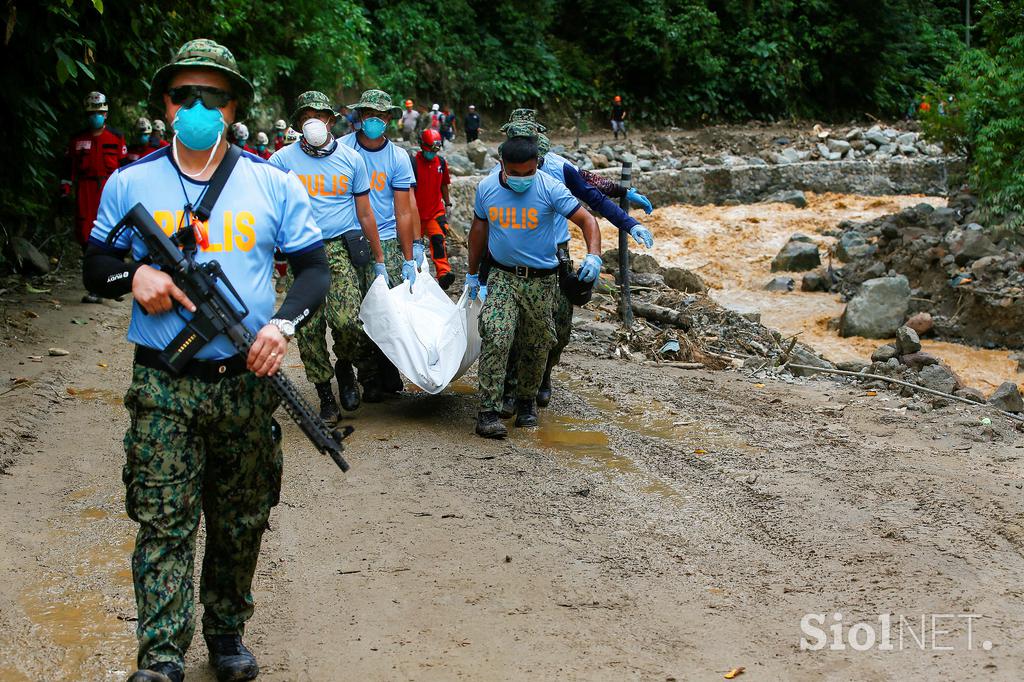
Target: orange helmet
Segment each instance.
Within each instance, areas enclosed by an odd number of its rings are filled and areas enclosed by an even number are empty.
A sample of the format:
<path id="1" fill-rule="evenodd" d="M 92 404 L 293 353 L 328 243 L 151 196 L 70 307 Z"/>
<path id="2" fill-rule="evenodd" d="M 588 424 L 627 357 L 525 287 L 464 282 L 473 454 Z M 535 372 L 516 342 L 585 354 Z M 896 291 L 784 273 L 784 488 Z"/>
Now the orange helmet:
<path id="1" fill-rule="evenodd" d="M 442 146 L 442 138 L 438 130 L 428 128 L 422 132 L 420 142 L 420 147 L 422 151 L 430 152 L 431 151 L 436 152 L 441 150 Z"/>
<path id="2" fill-rule="evenodd" d="M 614 102 L 619 103 L 621 103 L 622 99 L 621 96 L 617 95 L 615 96 L 614 97 Z"/>
<path id="3" fill-rule="evenodd" d="M 408 108 L 410 108 L 414 105 L 413 100 L 409 99 L 406 99 L 404 103 L 404 105 Z"/>

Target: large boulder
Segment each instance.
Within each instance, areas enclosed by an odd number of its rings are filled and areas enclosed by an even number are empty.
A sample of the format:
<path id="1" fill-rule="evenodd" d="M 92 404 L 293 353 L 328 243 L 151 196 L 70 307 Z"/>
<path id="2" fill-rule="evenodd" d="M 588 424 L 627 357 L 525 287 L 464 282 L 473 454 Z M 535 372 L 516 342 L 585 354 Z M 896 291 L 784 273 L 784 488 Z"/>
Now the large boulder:
<path id="1" fill-rule="evenodd" d="M 821 264 L 820 256 L 817 244 L 791 238 L 789 242 L 783 247 L 773 260 L 771 267 L 772 272 L 803 272 L 817 269 Z"/>
<path id="2" fill-rule="evenodd" d="M 445 155 L 446 160 L 451 174 L 457 176 L 468 176 L 474 174 L 474 165 L 469 158 L 461 154 L 452 152 Z"/>
<path id="3" fill-rule="evenodd" d="M 656 274 L 660 272 L 660 265 L 654 257 L 648 254 L 638 254 L 631 257 L 630 262 L 631 269 L 633 273 Z"/>
<path id="4" fill-rule="evenodd" d="M 835 255 L 840 261 L 847 262 L 873 254 L 877 249 L 874 245 L 868 244 L 865 238 L 860 232 L 854 231 L 849 231 L 842 234 L 836 244 L 835 249 Z"/>
<path id="5" fill-rule="evenodd" d="M 989 404 L 996 408 L 1007 412 L 1018 413 L 1024 411 L 1024 401 L 1021 396 L 1018 386 L 1012 382 L 1005 382 L 997 388 L 995 392 L 989 398 Z"/>
<path id="6" fill-rule="evenodd" d="M 466 145 L 466 154 L 470 161 L 478 168 L 482 169 L 488 154 L 487 145 L 478 139 Z"/>
<path id="7" fill-rule="evenodd" d="M 917 379 L 917 383 L 921 386 L 933 390 L 951 394 L 958 388 L 958 382 L 956 377 L 951 370 L 940 364 L 934 364 L 922 368 L 919 373 Z"/>
<path id="8" fill-rule="evenodd" d="M 29 276 L 44 275 L 50 272 L 50 264 L 48 258 L 26 239 L 16 236 L 11 239 L 11 247 L 15 267 L 21 273 Z"/>
<path id="9" fill-rule="evenodd" d="M 664 275 L 665 284 L 671 288 L 686 293 L 706 293 L 708 288 L 700 276 L 690 270 L 676 267 L 665 268 Z"/>
<path id="10" fill-rule="evenodd" d="M 893 337 L 906 318 L 911 294 L 909 283 L 905 276 L 900 275 L 895 277 L 883 277 L 867 280 L 862 284 L 860 292 L 848 304 L 840 322 L 840 332 L 843 337 L 855 336 L 884 339 Z"/>
<path id="11" fill-rule="evenodd" d="M 786 203 L 798 208 L 804 208 L 808 205 L 804 192 L 797 190 L 785 190 L 774 193 L 762 199 L 764 203 Z"/>

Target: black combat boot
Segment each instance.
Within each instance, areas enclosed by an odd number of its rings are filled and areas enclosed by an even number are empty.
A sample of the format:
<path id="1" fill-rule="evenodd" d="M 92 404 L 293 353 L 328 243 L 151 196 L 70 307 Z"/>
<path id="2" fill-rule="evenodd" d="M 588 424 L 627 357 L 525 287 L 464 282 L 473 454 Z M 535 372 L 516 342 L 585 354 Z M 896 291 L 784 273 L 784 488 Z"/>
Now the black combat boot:
<path id="1" fill-rule="evenodd" d="M 338 379 L 340 403 L 343 409 L 347 411 L 354 411 L 360 406 L 360 396 L 354 372 L 350 362 L 339 360 L 335 366 L 337 381 Z"/>
<path id="2" fill-rule="evenodd" d="M 127 682 L 184 682 L 184 672 L 181 666 L 175 663 L 167 662 L 161 662 L 151 665 L 148 669 L 139 670 L 134 673 L 128 678 Z"/>
<path id="3" fill-rule="evenodd" d="M 536 400 L 536 405 L 539 407 L 547 407 L 550 403 L 552 391 L 551 380 L 551 371 L 549 368 L 545 373 L 537 393 Z"/>
<path id="4" fill-rule="evenodd" d="M 515 427 L 534 427 L 538 426 L 538 418 L 536 408 L 535 401 L 530 399 L 520 399 L 516 401 L 516 414 Z"/>
<path id="5" fill-rule="evenodd" d="M 493 411 L 483 411 L 478 413 L 478 418 L 475 430 L 476 434 L 485 438 L 500 439 L 507 437 L 508 432 L 506 427 L 499 418 L 498 414 Z"/>
<path id="6" fill-rule="evenodd" d="M 259 669 L 254 655 L 243 644 L 239 635 L 206 635 L 205 639 L 209 652 L 209 661 L 215 671 L 218 682 L 237 682 L 255 679 L 258 675 Z"/>
<path id="7" fill-rule="evenodd" d="M 331 381 L 314 384 L 320 401 L 320 418 L 329 425 L 335 425 L 340 418 L 340 411 L 332 390 Z"/>
<path id="8" fill-rule="evenodd" d="M 506 395 L 503 397 L 501 409 L 499 414 L 502 419 L 507 419 L 515 416 L 516 410 L 515 399 L 510 395 Z"/>
<path id="9" fill-rule="evenodd" d="M 381 366 L 380 381 L 382 390 L 388 393 L 399 393 L 405 389 L 405 385 L 403 380 L 399 371 L 390 361 L 385 359 Z"/>
<path id="10" fill-rule="evenodd" d="M 362 401 L 368 403 L 379 403 L 384 401 L 386 396 L 380 386 L 379 377 L 375 376 L 369 378 L 362 383 Z"/>

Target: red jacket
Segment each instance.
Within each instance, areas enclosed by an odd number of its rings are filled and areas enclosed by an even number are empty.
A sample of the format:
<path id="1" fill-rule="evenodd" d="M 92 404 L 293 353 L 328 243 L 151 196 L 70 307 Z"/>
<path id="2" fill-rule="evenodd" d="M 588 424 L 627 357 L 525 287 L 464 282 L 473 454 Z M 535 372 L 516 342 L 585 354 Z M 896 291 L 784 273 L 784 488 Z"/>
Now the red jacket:
<path id="1" fill-rule="evenodd" d="M 66 173 L 64 180 L 77 183 L 85 179 L 104 180 L 120 166 L 127 153 L 127 149 L 123 135 L 119 132 L 108 127 L 104 127 L 99 134 L 94 136 L 92 130 L 84 130 L 71 137 L 66 156 Z"/>
<path id="2" fill-rule="evenodd" d="M 437 156 L 428 161 L 421 151 L 416 154 L 413 171 L 416 179 L 415 196 L 419 213 L 421 220 L 429 220 L 445 213 L 442 191 L 442 186 L 451 184 L 447 163 L 443 157 Z"/>
<path id="3" fill-rule="evenodd" d="M 126 165 L 134 162 L 154 151 L 159 150 L 159 146 L 153 146 L 147 142 L 144 144 L 136 144 L 128 146 L 126 155 L 121 165 Z"/>

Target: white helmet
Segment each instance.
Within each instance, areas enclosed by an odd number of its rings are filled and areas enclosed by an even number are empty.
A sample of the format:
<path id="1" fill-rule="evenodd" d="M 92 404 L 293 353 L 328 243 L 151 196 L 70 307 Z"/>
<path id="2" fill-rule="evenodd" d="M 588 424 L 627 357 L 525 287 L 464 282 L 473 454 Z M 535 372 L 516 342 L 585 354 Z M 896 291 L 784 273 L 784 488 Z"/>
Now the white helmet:
<path id="1" fill-rule="evenodd" d="M 162 119 L 155 119 L 152 124 L 155 131 L 162 134 L 166 134 L 166 125 Z"/>
<path id="2" fill-rule="evenodd" d="M 267 135 L 264 131 L 259 131 L 256 137 L 256 141 L 258 145 L 265 145 L 269 144 L 269 140 Z"/>
<path id="3" fill-rule="evenodd" d="M 153 127 L 148 119 L 144 117 L 139 117 L 136 122 L 135 127 L 137 132 L 143 133 L 148 135 L 152 133 Z"/>
<path id="4" fill-rule="evenodd" d="M 274 129 L 282 131 L 286 130 L 288 127 L 286 123 L 283 119 L 278 119 L 274 124 Z"/>
<path id="5" fill-rule="evenodd" d="M 108 105 L 106 96 L 102 93 L 97 91 L 93 91 L 88 94 L 84 102 L 84 107 L 87 112 L 108 112 Z"/>
<path id="6" fill-rule="evenodd" d="M 232 125 L 232 132 L 236 140 L 242 141 L 247 140 L 249 136 L 249 132 L 247 128 L 242 122 L 237 122 Z"/>
<path id="7" fill-rule="evenodd" d="M 289 127 L 286 131 L 284 137 L 284 144 L 288 145 L 292 144 L 296 142 L 300 139 L 300 133 L 292 128 Z"/>
<path id="8" fill-rule="evenodd" d="M 439 105 L 440 104 L 434 103 L 431 108 L 432 111 L 439 111 L 440 108 Z"/>

